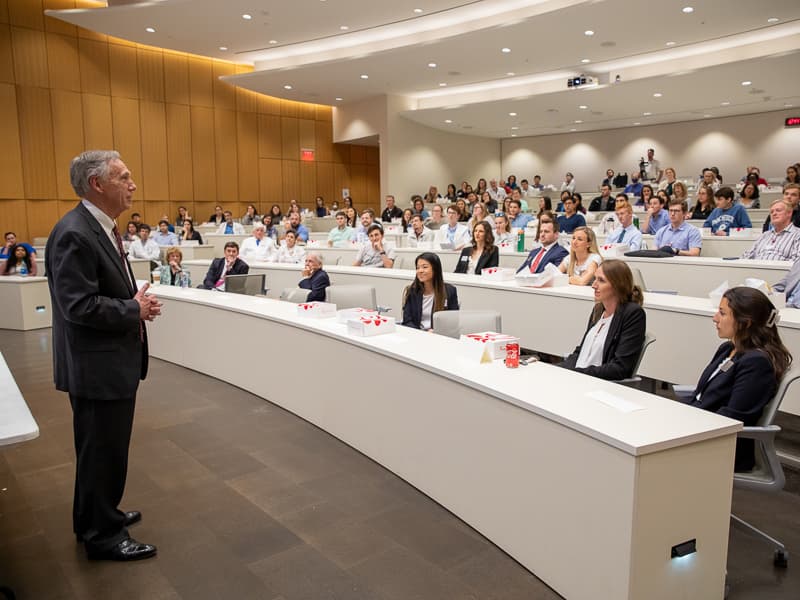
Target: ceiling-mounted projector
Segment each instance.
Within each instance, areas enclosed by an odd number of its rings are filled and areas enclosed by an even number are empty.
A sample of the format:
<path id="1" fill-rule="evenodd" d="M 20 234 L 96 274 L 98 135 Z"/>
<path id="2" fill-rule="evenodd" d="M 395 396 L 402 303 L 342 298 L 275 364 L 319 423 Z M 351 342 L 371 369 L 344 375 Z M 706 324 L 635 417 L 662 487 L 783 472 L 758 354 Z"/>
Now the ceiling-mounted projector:
<path id="1" fill-rule="evenodd" d="M 592 85 L 596 84 L 596 79 L 590 76 L 580 75 L 572 78 L 568 78 L 567 83 L 568 88 L 575 88 L 587 85 Z"/>

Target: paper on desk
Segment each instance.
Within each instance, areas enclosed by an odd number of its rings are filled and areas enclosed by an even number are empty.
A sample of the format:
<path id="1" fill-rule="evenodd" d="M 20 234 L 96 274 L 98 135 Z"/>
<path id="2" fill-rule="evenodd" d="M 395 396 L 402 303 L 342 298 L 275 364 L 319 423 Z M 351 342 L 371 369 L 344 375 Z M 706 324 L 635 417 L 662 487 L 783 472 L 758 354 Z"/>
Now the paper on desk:
<path id="1" fill-rule="evenodd" d="M 596 390 L 591 392 L 587 392 L 585 395 L 624 413 L 630 413 L 639 410 L 644 410 L 645 407 L 617 396 L 608 392 L 599 390 Z"/>

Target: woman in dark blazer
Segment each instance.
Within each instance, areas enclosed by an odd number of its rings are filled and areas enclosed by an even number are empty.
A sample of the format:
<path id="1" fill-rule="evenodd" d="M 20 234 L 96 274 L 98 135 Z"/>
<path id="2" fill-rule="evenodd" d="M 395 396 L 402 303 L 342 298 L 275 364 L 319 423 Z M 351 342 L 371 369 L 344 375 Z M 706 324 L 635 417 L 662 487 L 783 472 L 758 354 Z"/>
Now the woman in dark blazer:
<path id="1" fill-rule="evenodd" d="M 308 302 L 317 301 L 324 302 L 326 298 L 326 291 L 330 284 L 330 280 L 328 275 L 322 268 L 323 259 L 321 254 L 317 252 L 311 252 L 306 255 L 305 262 L 305 267 L 302 273 L 304 278 L 298 284 L 299 288 L 310 289 L 306 301 Z"/>
<path id="2" fill-rule="evenodd" d="M 742 421 L 745 426 L 756 425 L 765 407 L 775 394 L 779 382 L 791 363 L 792 357 L 780 338 L 777 327 L 778 312 L 767 297 L 756 289 L 745 287 L 735 287 L 726 291 L 713 318 L 719 337 L 728 340 L 721 345 L 704 371 L 689 401 L 691 405 Z M 754 448 L 752 439 L 737 439 L 735 471 L 750 471 L 754 466 Z"/>
<path id="3" fill-rule="evenodd" d="M 499 250 L 494 244 L 494 237 L 491 227 L 487 221 L 480 221 L 474 225 L 472 233 L 472 245 L 466 247 L 462 250 L 455 269 L 454 273 L 464 273 L 480 275 L 483 268 L 492 267 L 497 267 L 499 264 Z"/>
<path id="4" fill-rule="evenodd" d="M 619 380 L 631 377 L 645 341 L 646 315 L 641 305 L 643 300 L 642 290 L 634 285 L 631 270 L 625 262 L 618 260 L 607 260 L 597 268 L 592 286 L 597 303 L 590 317 L 588 326 L 580 345 L 559 366 L 607 380 Z"/>
<path id="5" fill-rule="evenodd" d="M 407 326 L 419 329 L 431 330 L 433 314 L 440 310 L 459 310 L 459 304 L 456 287 L 444 283 L 441 263 L 437 254 L 426 252 L 419 255 L 415 260 L 416 276 L 413 282 L 404 290 L 403 305 L 403 319 L 401 324 Z"/>

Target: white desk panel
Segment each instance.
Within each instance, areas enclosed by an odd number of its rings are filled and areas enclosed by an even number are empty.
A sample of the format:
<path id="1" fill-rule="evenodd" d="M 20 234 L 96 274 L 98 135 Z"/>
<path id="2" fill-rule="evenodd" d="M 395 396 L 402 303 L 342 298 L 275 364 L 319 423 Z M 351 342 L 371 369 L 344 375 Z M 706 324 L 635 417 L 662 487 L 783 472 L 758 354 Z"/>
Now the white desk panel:
<path id="1" fill-rule="evenodd" d="M 12 444 L 33 439 L 39 436 L 38 426 L 29 409 L 6 363 L 2 353 L 0 353 L 0 446 Z"/>
<path id="2" fill-rule="evenodd" d="M 52 311 L 47 279 L 43 277 L 2 276 L 0 280 L 0 305 L 2 309 L 0 313 L 0 329 L 27 330 L 50 327 L 52 320 Z"/>
<path id="3" fill-rule="evenodd" d="M 621 598 L 722 598 L 724 583 L 735 433 L 740 423 L 654 396 L 540 363 L 510 371 L 499 361 L 479 366 L 459 356 L 460 341 L 400 327 L 396 333 L 372 338 L 353 338 L 333 319 L 303 319 L 296 316 L 296 306 L 267 299 L 167 287 L 160 292 L 165 314 L 149 330 L 152 355 L 233 383 L 290 410 L 353 446 L 423 491 L 493 541 L 564 596 L 572 599 Z M 363 394 L 331 386 L 354 364 L 377 380 L 413 382 L 420 394 L 409 394 L 407 386 L 362 387 Z M 265 389 L 257 365 L 263 365 L 261 338 L 277 340 L 281 351 L 269 354 L 270 367 L 288 374 Z M 252 340 L 253 347 L 231 363 L 203 350 L 206 332 L 213 329 L 218 346 L 242 348 L 242 340 Z M 670 546 L 696 537 L 701 551 L 680 565 L 669 559 Z M 644 408 L 631 412 L 622 412 L 588 395 L 602 391 Z M 304 379 L 302 394 L 297 392 L 296 379 L 312 367 L 316 376 Z M 668 490 L 689 488 L 695 494 L 675 495 Z"/>

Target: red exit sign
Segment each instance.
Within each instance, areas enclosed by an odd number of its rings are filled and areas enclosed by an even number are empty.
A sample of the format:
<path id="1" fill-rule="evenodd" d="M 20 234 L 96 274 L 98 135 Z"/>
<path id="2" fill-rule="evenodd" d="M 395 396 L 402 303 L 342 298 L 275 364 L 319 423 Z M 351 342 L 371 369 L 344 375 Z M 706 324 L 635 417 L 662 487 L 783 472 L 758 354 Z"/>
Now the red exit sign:
<path id="1" fill-rule="evenodd" d="M 785 127 L 796 127 L 800 126 L 800 117 L 787 117 L 785 120 Z"/>

